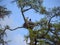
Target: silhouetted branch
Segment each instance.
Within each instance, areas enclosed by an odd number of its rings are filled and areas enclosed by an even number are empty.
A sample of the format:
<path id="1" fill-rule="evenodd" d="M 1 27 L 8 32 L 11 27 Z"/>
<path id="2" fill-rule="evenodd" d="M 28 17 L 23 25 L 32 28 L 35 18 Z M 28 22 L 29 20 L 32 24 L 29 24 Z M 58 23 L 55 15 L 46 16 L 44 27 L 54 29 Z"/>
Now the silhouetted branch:
<path id="1" fill-rule="evenodd" d="M 5 28 L 0 34 L 0 35 L 4 34 L 4 33 L 7 29 L 11 31 L 12 31 L 16 30 L 20 28 L 25 28 L 23 27 L 17 27 L 13 29 L 7 28 Z"/>
<path id="2" fill-rule="evenodd" d="M 17 27 L 13 29 L 8 29 L 11 31 L 13 31 L 20 28 L 24 28 L 22 27 Z"/>
<path id="3" fill-rule="evenodd" d="M 21 12 L 24 20 L 26 23 L 25 18 L 23 11 L 23 7 L 21 7 Z"/>
<path id="4" fill-rule="evenodd" d="M 54 34 L 55 36 L 56 34 L 56 38 L 60 40 L 60 38 L 57 36 L 59 35 L 54 32 L 53 33 L 51 29 L 50 32 Z"/>
<path id="5" fill-rule="evenodd" d="M 33 8 L 29 7 L 31 8 L 24 10 L 22 11 L 25 12 Z"/>
<path id="6" fill-rule="evenodd" d="M 51 25 L 50 24 L 52 18 L 56 16 L 57 15 L 53 15 L 50 19 L 48 23 L 48 29 L 44 36 L 47 35 L 47 34 L 50 30 Z"/>
<path id="7" fill-rule="evenodd" d="M 3 31 L 2 29 L 2 33 L 1 31 L 0 35 L 4 34 L 5 30 L 6 32 L 6 27 Z"/>

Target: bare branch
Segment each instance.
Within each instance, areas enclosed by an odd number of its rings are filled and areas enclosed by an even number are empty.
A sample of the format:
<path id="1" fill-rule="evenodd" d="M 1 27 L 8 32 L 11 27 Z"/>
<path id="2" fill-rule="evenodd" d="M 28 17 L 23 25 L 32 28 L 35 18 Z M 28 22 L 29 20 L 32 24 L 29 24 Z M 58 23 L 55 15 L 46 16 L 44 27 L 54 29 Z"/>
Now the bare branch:
<path id="1" fill-rule="evenodd" d="M 31 8 L 24 10 L 22 11 L 25 12 L 33 8 L 29 7 Z"/>
<path id="2" fill-rule="evenodd" d="M 13 29 L 9 29 L 7 30 L 13 31 L 20 28 L 24 28 L 22 27 L 17 27 Z"/>
<path id="3" fill-rule="evenodd" d="M 24 13 L 23 12 L 23 8 L 21 6 L 21 12 L 24 20 L 26 23 Z"/>

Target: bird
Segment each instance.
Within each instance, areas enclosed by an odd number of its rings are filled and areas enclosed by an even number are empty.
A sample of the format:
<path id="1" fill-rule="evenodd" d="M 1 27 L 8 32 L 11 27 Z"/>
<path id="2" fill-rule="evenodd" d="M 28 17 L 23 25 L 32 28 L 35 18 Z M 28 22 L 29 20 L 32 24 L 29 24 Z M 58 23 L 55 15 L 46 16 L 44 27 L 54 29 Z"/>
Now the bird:
<path id="1" fill-rule="evenodd" d="M 31 21 L 31 19 L 28 20 L 27 18 L 26 21 L 23 25 L 23 27 L 29 29 L 27 28 L 33 29 L 36 24 L 35 23 Z"/>

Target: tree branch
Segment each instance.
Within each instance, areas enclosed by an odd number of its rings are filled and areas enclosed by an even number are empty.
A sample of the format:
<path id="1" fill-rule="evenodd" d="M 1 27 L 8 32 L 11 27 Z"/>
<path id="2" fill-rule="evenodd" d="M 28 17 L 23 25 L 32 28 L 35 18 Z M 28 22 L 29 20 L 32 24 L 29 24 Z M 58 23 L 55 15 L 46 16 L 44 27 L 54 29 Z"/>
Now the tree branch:
<path id="1" fill-rule="evenodd" d="M 1 36 L 6 30 L 6 28 L 3 30 L 2 31 L 0 34 Z"/>
<path id="2" fill-rule="evenodd" d="M 0 34 L 0 35 L 4 33 L 7 29 L 11 31 L 13 31 L 20 28 L 25 28 L 23 27 L 17 27 L 13 29 L 7 28 L 5 28 Z"/>
<path id="3" fill-rule="evenodd" d="M 48 23 L 48 29 L 44 36 L 47 35 L 47 34 L 50 30 L 50 23 L 52 18 L 56 16 L 57 15 L 53 15 L 50 19 Z"/>
<path id="4" fill-rule="evenodd" d="M 57 39 L 59 39 L 60 41 L 60 38 L 57 36 L 59 35 L 53 32 L 52 31 L 51 29 L 50 32 L 54 34 L 55 36 L 56 34 Z"/>
<path id="5" fill-rule="evenodd" d="M 24 13 L 23 12 L 23 8 L 21 6 L 21 12 L 24 20 L 26 23 Z"/>
<path id="6" fill-rule="evenodd" d="M 22 27 L 17 27 L 13 29 L 9 29 L 7 30 L 13 31 L 20 28 L 24 28 Z"/>
<path id="7" fill-rule="evenodd" d="M 25 12 L 33 8 L 29 7 L 31 8 L 24 10 L 22 11 Z"/>

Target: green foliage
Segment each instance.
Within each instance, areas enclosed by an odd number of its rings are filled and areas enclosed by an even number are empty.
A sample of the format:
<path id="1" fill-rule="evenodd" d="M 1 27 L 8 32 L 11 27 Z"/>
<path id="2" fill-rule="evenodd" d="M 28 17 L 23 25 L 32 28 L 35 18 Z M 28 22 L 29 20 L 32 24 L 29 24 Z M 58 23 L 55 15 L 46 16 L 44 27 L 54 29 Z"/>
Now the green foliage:
<path id="1" fill-rule="evenodd" d="M 44 45 L 51 45 L 60 44 L 60 43 L 57 42 L 60 42 L 60 23 L 58 22 L 54 23 L 56 22 L 52 23 L 53 20 L 52 20 L 55 16 L 57 19 L 60 15 L 59 12 L 60 14 L 60 8 L 58 7 L 54 8 L 52 10 L 46 11 L 43 12 L 43 11 L 39 13 L 45 14 L 45 17 L 39 20 L 41 21 L 37 22 L 38 25 L 36 25 L 40 28 L 37 30 L 37 28 L 34 30 L 29 29 L 29 31 L 30 35 L 29 33 L 30 37 L 28 37 L 33 39 L 30 41 L 34 41 L 33 42 L 29 42 L 31 43 L 36 42 L 34 40 L 36 37 L 36 39 L 39 43 L 36 45 L 42 45 L 46 44 Z M 44 12 L 48 12 L 48 16 L 47 13 Z M 36 34 L 33 33 L 35 32 Z M 44 9 L 44 8 L 43 7 L 43 9 Z M 35 31 L 35 30 L 36 30 L 37 31 Z M 36 33 L 36 32 L 37 32 L 38 33 Z M 45 40 L 45 41 L 44 42 L 44 40 Z M 46 43 L 46 41 L 47 41 L 47 42 Z M 52 43 L 51 44 L 51 42 L 52 42 Z M 55 42 L 56 42 L 56 43 L 55 44 Z M 43 44 L 43 43 L 44 43 L 44 44 Z"/>
<path id="2" fill-rule="evenodd" d="M 40 9 L 41 7 L 40 12 L 42 14 L 46 14 L 47 13 L 46 8 L 41 6 Z"/>
<path id="3" fill-rule="evenodd" d="M 12 41 L 10 40 L 6 41 L 5 38 L 7 37 L 6 30 L 7 29 L 9 29 L 8 25 L 3 28 L 2 27 L 1 25 L 0 32 L 0 45 L 7 45 L 9 41 L 10 42 Z"/>
<path id="4" fill-rule="evenodd" d="M 42 6 L 42 2 L 43 2 L 43 0 L 19 0 L 17 1 L 18 7 L 20 7 L 21 8 L 22 15 L 24 19 L 24 12 L 34 8 L 33 9 L 41 14 L 46 14 L 44 15 L 45 17 L 41 19 L 39 22 L 37 22 L 37 24 L 35 28 L 38 26 L 39 29 L 38 30 L 37 29 L 32 29 L 28 27 L 27 29 L 28 29 L 29 32 L 29 35 L 28 34 L 26 38 L 30 38 L 30 42 L 29 45 L 43 45 L 43 42 L 45 45 L 54 45 L 58 43 L 55 43 L 56 41 L 59 42 L 60 39 L 60 37 L 58 36 L 58 34 L 60 35 L 59 33 L 60 33 L 60 31 L 57 31 L 60 30 L 60 28 L 59 27 L 60 25 L 58 23 L 56 24 L 51 22 L 54 17 L 59 17 L 60 16 L 60 7 L 55 7 L 49 10 L 46 10 L 46 8 Z M 30 7 L 28 9 L 25 9 L 25 7 Z M 50 35 L 52 33 L 52 35 Z M 44 40 L 46 40 L 44 41 Z M 51 43 L 51 42 L 53 42 Z M 34 43 L 36 43 L 34 44 Z M 48 41 L 47 40 L 48 40 Z M 47 41 L 47 42 L 46 42 Z M 39 43 L 38 42 L 39 42 Z M 38 44 L 37 43 L 38 43 Z"/>
<path id="5" fill-rule="evenodd" d="M 25 25 L 23 25 L 23 28 L 25 28 L 28 29 L 29 32 L 29 35 L 25 36 L 26 38 L 25 40 L 26 40 L 26 42 L 28 42 L 28 37 L 30 39 L 29 45 L 59 45 L 60 43 L 59 42 L 60 42 L 60 23 L 57 22 L 57 23 L 54 22 L 54 23 L 52 23 L 53 20 L 55 21 L 54 18 L 56 18 L 57 19 L 59 17 L 60 18 L 60 7 L 54 7 L 54 8 L 48 10 L 48 9 L 46 10 L 46 8 L 42 5 L 43 0 L 18 0 L 16 2 L 17 3 L 19 8 L 21 8 L 21 12 L 23 17 L 25 21 L 24 23 L 25 23 Z M 31 21 L 29 22 L 29 20 L 26 20 L 25 16 L 24 16 L 24 12 L 34 8 L 33 9 L 43 15 L 44 14 L 44 17 L 41 19 L 34 25 L 33 26 L 34 26 L 33 29 L 29 27 L 32 27 L 32 25 L 31 25 Z M 10 14 L 10 11 L 8 11 L 7 9 L 1 6 L 0 6 L 0 18 L 3 18 L 9 14 Z M 0 34 L 1 34 L 0 37 L 1 37 L 0 39 L 0 43 L 2 42 L 2 39 L 1 38 L 4 38 L 2 36 L 4 36 L 4 35 L 2 35 L 2 34 L 5 34 L 5 31 L 1 29 L 0 29 Z M 6 29 L 10 29 L 10 27 L 8 26 L 5 27 Z M 36 28 L 37 26 L 38 28 Z M 26 8 L 28 8 L 26 9 Z M 60 22 L 60 20 L 59 21 Z M 29 23 L 28 22 L 29 22 Z M 33 22 L 32 22 L 33 23 Z M 17 28 L 16 28 L 17 29 Z M 35 28 L 35 29 L 34 28 Z M 15 30 L 15 29 L 14 29 Z M 1 36 L 2 35 L 2 36 Z M 4 41 L 4 40 L 3 40 Z"/>
<path id="6" fill-rule="evenodd" d="M 4 45 L 7 44 L 7 41 L 4 40 L 4 37 L 7 36 L 7 35 L 4 29 L 1 28 L 0 31 L 0 44 Z"/>
<path id="7" fill-rule="evenodd" d="M 31 7 L 29 8 L 33 9 L 38 12 L 40 11 L 40 8 L 42 5 L 43 0 L 20 0 L 16 1 L 18 5 L 18 7 L 22 8 L 20 7 L 24 8 L 25 7 Z"/>
<path id="8" fill-rule="evenodd" d="M 2 19 L 6 16 L 10 16 L 8 15 L 12 12 L 10 11 L 8 11 L 7 8 L 6 8 L 2 6 L 0 6 L 0 18 L 2 18 Z"/>
<path id="9" fill-rule="evenodd" d="M 52 14 L 53 12 L 56 16 L 60 16 L 60 7 L 54 7 L 52 10 Z"/>

